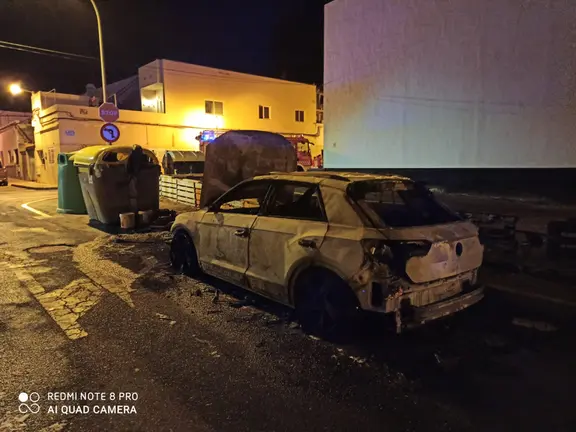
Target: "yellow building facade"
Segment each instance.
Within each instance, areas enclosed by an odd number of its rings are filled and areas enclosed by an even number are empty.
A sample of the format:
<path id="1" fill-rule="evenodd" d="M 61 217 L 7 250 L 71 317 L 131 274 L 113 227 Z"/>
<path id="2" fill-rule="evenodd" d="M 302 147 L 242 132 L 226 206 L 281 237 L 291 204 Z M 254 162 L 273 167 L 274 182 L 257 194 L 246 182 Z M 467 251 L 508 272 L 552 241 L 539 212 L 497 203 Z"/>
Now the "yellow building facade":
<path id="1" fill-rule="evenodd" d="M 322 146 L 322 127 L 317 121 L 317 91 L 315 86 L 276 79 L 245 74 L 166 60 L 157 60 L 138 69 L 138 75 L 141 104 L 141 111 L 120 110 L 120 117 L 116 123 L 121 133 L 116 145 L 139 145 L 151 149 L 161 158 L 166 150 L 199 150 L 200 144 L 198 137 L 205 131 L 214 131 L 215 135 L 234 129 L 271 131 L 288 136 L 303 136 L 315 144 L 311 148 L 314 155 L 320 153 Z M 105 144 L 99 133 L 103 123 L 98 114 L 98 108 L 89 106 L 87 96 L 35 93 L 32 97 L 33 120 L 36 156 L 36 175 L 39 182 L 53 184 L 57 183 L 57 153 L 68 152 L 92 145 Z"/>

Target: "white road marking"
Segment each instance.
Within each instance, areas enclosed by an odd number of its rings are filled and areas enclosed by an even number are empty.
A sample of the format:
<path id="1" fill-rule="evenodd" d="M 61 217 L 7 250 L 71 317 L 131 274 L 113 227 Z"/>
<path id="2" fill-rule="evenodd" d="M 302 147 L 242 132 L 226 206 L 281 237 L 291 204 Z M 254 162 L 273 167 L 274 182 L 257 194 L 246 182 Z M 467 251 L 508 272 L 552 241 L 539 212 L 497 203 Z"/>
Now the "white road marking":
<path id="1" fill-rule="evenodd" d="M 30 208 L 30 204 L 32 204 L 52 199 L 54 199 L 54 197 L 49 197 L 51 198 L 46 198 L 29 202 L 21 205 L 21 207 L 44 218 L 51 218 L 52 216 L 31 207 Z"/>

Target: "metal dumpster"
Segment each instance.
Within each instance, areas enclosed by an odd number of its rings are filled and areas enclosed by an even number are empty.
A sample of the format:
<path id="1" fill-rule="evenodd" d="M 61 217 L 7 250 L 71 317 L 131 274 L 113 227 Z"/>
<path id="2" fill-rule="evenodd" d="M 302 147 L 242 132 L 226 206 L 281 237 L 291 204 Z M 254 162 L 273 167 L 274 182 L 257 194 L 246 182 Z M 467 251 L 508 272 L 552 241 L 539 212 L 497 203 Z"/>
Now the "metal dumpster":
<path id="1" fill-rule="evenodd" d="M 117 225 L 120 221 L 120 214 L 125 213 L 159 209 L 159 185 L 160 167 L 157 159 L 151 151 L 138 146 L 95 146 L 85 148 L 77 152 L 74 157 L 74 164 L 78 169 L 80 183 L 89 218 L 107 225 Z"/>

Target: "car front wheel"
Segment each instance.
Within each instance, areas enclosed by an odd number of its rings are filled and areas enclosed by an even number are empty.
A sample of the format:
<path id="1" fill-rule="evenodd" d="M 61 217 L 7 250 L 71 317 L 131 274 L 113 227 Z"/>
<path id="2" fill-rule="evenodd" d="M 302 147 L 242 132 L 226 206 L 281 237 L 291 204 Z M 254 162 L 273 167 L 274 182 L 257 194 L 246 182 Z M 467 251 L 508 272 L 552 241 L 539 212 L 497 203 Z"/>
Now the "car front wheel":
<path id="1" fill-rule="evenodd" d="M 307 272 L 299 278 L 296 287 L 296 310 L 298 318 L 305 332 L 316 335 L 328 340 L 341 341 L 350 339 L 358 325 L 360 316 L 360 310 L 356 296 L 349 287 L 340 277 L 329 271 L 321 269 L 315 269 Z"/>
<path id="2" fill-rule="evenodd" d="M 189 276 L 196 276 L 201 273 L 201 270 L 198 261 L 197 253 L 191 238 L 188 234 L 182 231 L 177 231 L 174 235 L 171 243 L 170 258 L 172 267 L 177 271 Z"/>

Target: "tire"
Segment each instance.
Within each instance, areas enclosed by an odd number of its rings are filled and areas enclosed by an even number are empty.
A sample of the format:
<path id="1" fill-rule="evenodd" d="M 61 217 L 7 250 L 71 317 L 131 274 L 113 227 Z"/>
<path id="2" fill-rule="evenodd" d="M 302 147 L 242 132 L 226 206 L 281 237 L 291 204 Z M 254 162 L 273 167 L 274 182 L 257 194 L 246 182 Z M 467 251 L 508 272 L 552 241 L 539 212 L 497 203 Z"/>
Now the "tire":
<path id="1" fill-rule="evenodd" d="M 308 271 L 297 279 L 296 287 L 296 311 L 298 319 L 304 331 L 330 341 L 350 341 L 357 329 L 361 313 L 358 300 L 348 285 L 337 275 L 327 270 L 319 269 L 314 269 Z"/>
<path id="2" fill-rule="evenodd" d="M 177 271 L 189 276 L 193 277 L 201 274 L 201 270 L 199 264 L 196 250 L 191 238 L 186 232 L 180 230 L 175 232 L 171 243 L 170 258 L 172 267 Z"/>

